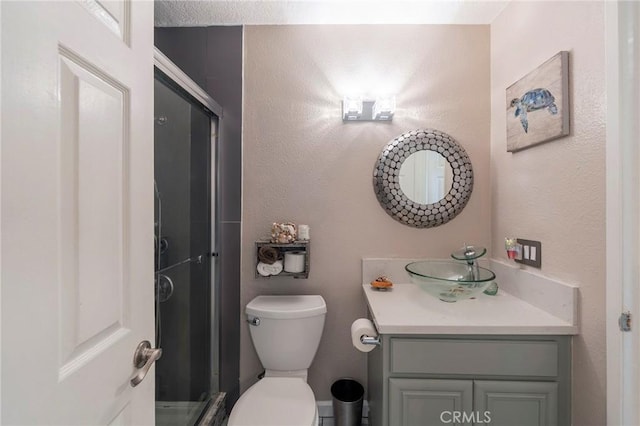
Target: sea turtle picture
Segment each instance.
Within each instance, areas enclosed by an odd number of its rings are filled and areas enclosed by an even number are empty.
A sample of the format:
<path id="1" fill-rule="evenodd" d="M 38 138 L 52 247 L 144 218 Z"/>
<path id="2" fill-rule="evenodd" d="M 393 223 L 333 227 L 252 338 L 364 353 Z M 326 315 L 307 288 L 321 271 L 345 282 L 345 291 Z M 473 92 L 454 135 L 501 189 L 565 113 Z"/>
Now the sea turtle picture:
<path id="1" fill-rule="evenodd" d="M 570 135 L 569 78 L 569 52 L 561 51 L 506 88 L 505 104 L 507 152 L 517 152 L 542 143 L 547 142 Z"/>
<path id="2" fill-rule="evenodd" d="M 550 114 L 554 115 L 558 113 L 558 109 L 555 103 L 555 98 L 550 91 L 544 88 L 538 88 L 527 92 L 520 98 L 511 99 L 510 106 L 515 108 L 515 117 L 520 117 L 520 120 L 525 133 L 528 133 L 528 122 L 527 113 L 530 112 L 547 108 Z"/>

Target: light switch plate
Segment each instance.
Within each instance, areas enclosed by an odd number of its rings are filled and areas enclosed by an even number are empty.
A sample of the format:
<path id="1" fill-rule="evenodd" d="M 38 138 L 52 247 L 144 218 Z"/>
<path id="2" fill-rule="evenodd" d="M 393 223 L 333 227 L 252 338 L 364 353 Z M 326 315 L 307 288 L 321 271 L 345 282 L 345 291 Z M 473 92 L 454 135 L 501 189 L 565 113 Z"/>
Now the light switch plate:
<path id="1" fill-rule="evenodd" d="M 541 242 L 537 241 L 522 239 L 518 238 L 517 243 L 522 245 L 522 249 L 521 251 L 522 255 L 522 259 L 515 259 L 516 263 L 521 263 L 532 267 L 541 268 Z"/>

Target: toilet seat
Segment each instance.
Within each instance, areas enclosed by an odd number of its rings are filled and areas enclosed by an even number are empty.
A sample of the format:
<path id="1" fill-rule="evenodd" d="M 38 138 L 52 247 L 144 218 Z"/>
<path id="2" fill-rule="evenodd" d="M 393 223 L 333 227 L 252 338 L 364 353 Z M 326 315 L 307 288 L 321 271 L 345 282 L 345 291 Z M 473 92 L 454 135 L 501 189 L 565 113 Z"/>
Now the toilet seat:
<path id="1" fill-rule="evenodd" d="M 228 426 L 314 426 L 318 423 L 316 402 L 313 392 L 306 382 L 300 378 L 284 377 L 265 377 L 247 390 L 236 403 L 229 418 Z"/>

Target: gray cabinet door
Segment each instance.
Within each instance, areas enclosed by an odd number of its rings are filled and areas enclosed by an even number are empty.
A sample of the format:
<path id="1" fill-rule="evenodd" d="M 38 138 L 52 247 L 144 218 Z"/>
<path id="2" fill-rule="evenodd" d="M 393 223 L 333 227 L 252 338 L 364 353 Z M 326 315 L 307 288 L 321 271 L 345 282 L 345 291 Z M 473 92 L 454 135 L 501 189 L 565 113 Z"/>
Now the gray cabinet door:
<path id="1" fill-rule="evenodd" d="M 470 413 L 473 408 L 472 396 L 473 388 L 473 380 L 446 380 L 390 378 L 389 383 L 389 425 L 398 426 L 441 426 L 445 424 L 452 425 L 460 425 L 461 423 L 453 422 L 453 417 L 458 413 L 465 412 Z"/>
<path id="2" fill-rule="evenodd" d="M 491 421 L 487 423 L 493 426 L 557 426 L 558 418 L 558 385 L 554 382 L 497 381 L 474 381 L 474 411 L 487 414 Z"/>

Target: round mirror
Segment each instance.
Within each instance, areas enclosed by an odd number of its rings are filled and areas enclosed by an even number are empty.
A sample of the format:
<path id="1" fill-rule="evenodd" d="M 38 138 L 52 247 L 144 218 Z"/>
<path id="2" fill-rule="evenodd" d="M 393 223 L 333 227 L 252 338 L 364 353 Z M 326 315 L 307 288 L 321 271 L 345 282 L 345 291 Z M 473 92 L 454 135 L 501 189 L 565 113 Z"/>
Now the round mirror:
<path id="1" fill-rule="evenodd" d="M 386 145 L 379 157 L 374 169 L 373 178 L 374 191 L 378 200 L 387 213 L 400 222 L 407 225 L 422 228 L 434 227 L 448 222 L 460 213 L 469 200 L 473 186 L 473 173 L 470 160 L 464 148 L 447 134 L 433 129 L 421 129 L 405 133 L 395 138 Z"/>
<path id="2" fill-rule="evenodd" d="M 431 204 L 439 201 L 445 197 L 451 187 L 452 183 L 453 175 L 451 167 L 445 157 L 434 151 L 423 150 L 415 152 L 408 157 L 402 164 L 399 173 L 399 180 L 400 188 L 405 195 L 411 200 L 417 203 L 424 204 Z"/>

